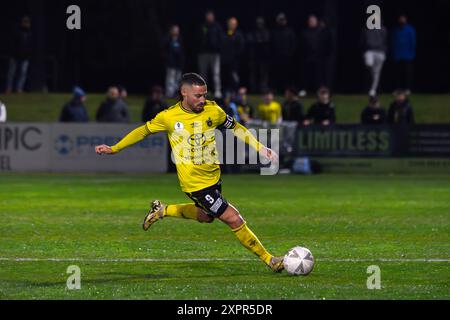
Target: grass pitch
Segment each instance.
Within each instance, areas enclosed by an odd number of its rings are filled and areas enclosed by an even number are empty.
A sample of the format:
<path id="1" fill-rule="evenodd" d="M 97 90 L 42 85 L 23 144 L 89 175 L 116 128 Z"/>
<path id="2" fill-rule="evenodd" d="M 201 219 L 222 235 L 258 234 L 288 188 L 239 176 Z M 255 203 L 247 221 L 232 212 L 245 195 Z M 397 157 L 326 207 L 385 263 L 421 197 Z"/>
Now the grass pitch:
<path id="1" fill-rule="evenodd" d="M 151 199 L 158 198 L 170 203 L 190 202 L 188 198 L 181 192 L 175 175 L 103 175 L 1 174 L 0 179 L 0 299 L 450 299 L 450 176 L 333 175 L 293 176 L 224 175 L 224 196 L 239 209 L 252 229 L 271 253 L 282 254 L 295 245 L 307 246 L 317 259 L 314 271 L 306 278 L 273 273 L 241 245 L 227 226 L 219 221 L 207 225 L 188 220 L 168 218 L 158 222 L 145 233 L 140 225 Z M 66 289 L 67 267 L 75 264 L 81 268 L 81 290 Z M 366 286 L 369 265 L 378 265 L 381 270 L 381 290 L 369 290 Z"/>

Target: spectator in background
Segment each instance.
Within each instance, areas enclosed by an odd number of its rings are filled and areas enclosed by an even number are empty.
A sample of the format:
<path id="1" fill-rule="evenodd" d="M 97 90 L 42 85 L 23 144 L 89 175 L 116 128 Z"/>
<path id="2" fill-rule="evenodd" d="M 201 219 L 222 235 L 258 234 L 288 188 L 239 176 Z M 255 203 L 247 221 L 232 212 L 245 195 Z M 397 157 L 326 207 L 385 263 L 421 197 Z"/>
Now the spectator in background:
<path id="1" fill-rule="evenodd" d="M 322 18 L 319 22 L 319 26 L 321 30 L 321 46 L 320 50 L 322 57 L 322 62 L 320 66 L 320 80 L 321 86 L 325 86 L 329 88 L 333 87 L 334 74 L 336 57 L 336 39 L 335 32 L 326 18 Z"/>
<path id="2" fill-rule="evenodd" d="M 273 86 L 281 92 L 288 84 L 292 83 L 293 77 L 292 64 L 294 60 L 294 55 L 296 48 L 296 36 L 292 28 L 289 27 L 285 13 L 279 13 L 276 18 L 277 25 L 272 32 L 271 37 L 271 51 L 272 67 L 271 74 L 273 77 Z"/>
<path id="3" fill-rule="evenodd" d="M 249 56 L 250 86 L 251 91 L 260 93 L 268 88 L 269 80 L 270 43 L 270 32 L 265 25 L 265 21 L 263 17 L 256 17 L 256 27 L 247 36 L 247 40 Z"/>
<path id="4" fill-rule="evenodd" d="M 384 108 L 382 108 L 378 99 L 376 96 L 369 96 L 369 101 L 368 105 L 364 108 L 361 114 L 361 123 L 364 124 L 372 125 L 377 124 L 384 124 L 386 121 L 386 113 Z"/>
<path id="5" fill-rule="evenodd" d="M 118 85 L 117 87 L 119 91 L 119 98 L 123 100 L 124 102 L 128 96 L 128 94 L 127 89 L 123 86 L 122 85 Z"/>
<path id="6" fill-rule="evenodd" d="M 165 39 L 163 45 L 165 57 L 166 71 L 165 87 L 166 91 L 166 96 L 170 98 L 174 98 L 177 93 L 178 83 L 180 82 L 185 60 L 184 49 L 182 41 L 180 35 L 180 30 L 178 25 L 172 25 L 170 28 L 169 33 Z"/>
<path id="7" fill-rule="evenodd" d="M 383 24 L 380 29 L 368 29 L 367 27 L 363 28 L 360 41 L 365 65 L 367 69 L 370 81 L 369 96 L 376 96 L 378 91 L 378 85 L 383 65 L 386 58 L 387 46 L 387 30 Z M 381 20 L 381 16 L 376 18 Z"/>
<path id="8" fill-rule="evenodd" d="M 112 86 L 108 88 L 106 100 L 102 103 L 97 111 L 96 118 L 96 122 L 106 122 L 125 123 L 129 122 L 129 113 L 127 104 L 123 100 L 120 96 L 118 86 Z"/>
<path id="9" fill-rule="evenodd" d="M 143 108 L 142 115 L 142 122 L 146 122 L 151 120 L 160 112 L 167 109 L 168 105 L 164 99 L 164 95 L 163 90 L 161 86 L 152 86 L 150 96 L 147 98 Z"/>
<path id="10" fill-rule="evenodd" d="M 282 120 L 282 110 L 281 106 L 278 102 L 274 101 L 274 96 L 273 91 L 268 89 L 263 93 L 262 100 L 262 104 L 258 105 L 257 112 L 258 118 L 264 121 L 268 121 L 271 124 L 279 124 Z"/>
<path id="11" fill-rule="evenodd" d="M 223 31 L 220 25 L 215 20 L 214 12 L 209 10 L 205 15 L 205 21 L 201 27 L 199 41 L 198 40 L 199 48 L 198 61 L 199 73 L 206 79 L 208 78 L 210 70 L 212 72 L 214 88 L 214 96 L 218 99 L 222 97 L 221 86 L 221 67 L 220 54 L 222 46 L 223 35 Z"/>
<path id="12" fill-rule="evenodd" d="M 225 93 L 235 95 L 240 83 L 239 69 L 240 65 L 240 60 L 244 51 L 245 41 L 243 34 L 237 29 L 238 25 L 238 20 L 234 17 L 230 17 L 227 21 L 227 31 L 224 37 L 221 54 L 222 70 L 222 74 L 224 81 Z"/>
<path id="13" fill-rule="evenodd" d="M 301 34 L 301 42 L 300 46 L 302 51 L 302 64 L 301 68 L 303 92 L 302 95 L 309 91 L 315 92 L 323 83 L 322 71 L 324 62 L 324 52 L 322 52 L 325 47 L 322 41 L 326 39 L 323 36 L 322 30 L 319 25 L 319 21 L 315 15 L 310 15 L 307 20 L 307 27 Z"/>
<path id="14" fill-rule="evenodd" d="M 21 18 L 18 30 L 13 34 L 12 43 L 12 49 L 11 56 L 9 60 L 9 64 L 6 82 L 6 88 L 5 93 L 8 94 L 12 92 L 14 88 L 14 80 L 16 76 L 16 72 L 18 68 L 18 71 L 16 89 L 17 93 L 23 93 L 25 82 L 26 82 L 29 64 L 29 60 L 31 56 L 32 48 L 31 20 L 27 15 Z"/>
<path id="15" fill-rule="evenodd" d="M 317 100 L 309 109 L 305 117 L 303 124 L 306 125 L 314 124 L 327 126 L 335 123 L 336 119 L 335 112 L 335 106 L 331 99 L 330 92 L 327 87 L 321 87 L 317 92 Z"/>
<path id="16" fill-rule="evenodd" d="M 6 122 L 7 118 L 7 112 L 6 107 L 0 100 L 0 122 Z"/>
<path id="17" fill-rule="evenodd" d="M 241 120 L 241 124 L 245 125 L 245 124 L 253 118 L 253 108 L 248 102 L 247 92 L 247 88 L 246 87 L 242 87 L 238 89 L 238 94 L 236 98 L 236 102 L 239 115 Z"/>
<path id="18" fill-rule="evenodd" d="M 241 122 L 240 116 L 238 111 L 238 107 L 234 100 L 234 96 L 232 94 L 228 93 L 223 100 L 221 105 L 220 105 L 225 112 L 227 114 L 233 117 L 239 122 Z"/>
<path id="19" fill-rule="evenodd" d="M 403 14 L 398 17 L 398 26 L 393 30 L 392 41 L 392 51 L 397 77 L 397 88 L 402 88 L 406 89 L 406 93 L 410 95 L 413 79 L 413 64 L 416 54 L 416 33 L 414 27 L 408 23 L 406 15 Z"/>
<path id="20" fill-rule="evenodd" d="M 70 101 L 64 105 L 60 115 L 59 122 L 88 122 L 89 120 L 87 110 L 84 104 L 86 100 L 86 95 L 83 89 L 77 86 L 75 86 L 73 90 L 73 95 Z"/>
<path id="21" fill-rule="evenodd" d="M 407 97 L 407 93 L 404 89 L 399 89 L 394 92 L 394 102 L 392 102 L 388 111 L 388 123 L 393 124 L 414 124 L 414 116 L 412 106 L 409 101 Z"/>
<path id="22" fill-rule="evenodd" d="M 297 88 L 291 86 L 286 88 L 285 93 L 285 99 L 286 99 L 282 105 L 282 115 L 283 121 L 293 121 L 297 122 L 299 126 L 302 125 L 304 118 L 303 109 L 303 105 L 300 101 Z"/>

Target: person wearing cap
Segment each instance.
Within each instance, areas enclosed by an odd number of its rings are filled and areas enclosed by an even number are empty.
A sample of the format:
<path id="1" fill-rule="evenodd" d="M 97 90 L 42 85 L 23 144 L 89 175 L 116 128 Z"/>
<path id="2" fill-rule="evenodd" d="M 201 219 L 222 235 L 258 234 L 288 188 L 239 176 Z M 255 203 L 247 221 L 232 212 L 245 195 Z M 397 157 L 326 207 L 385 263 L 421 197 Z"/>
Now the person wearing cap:
<path id="1" fill-rule="evenodd" d="M 276 18 L 277 25 L 272 32 L 271 37 L 271 47 L 272 67 L 271 74 L 273 77 L 273 87 L 277 88 L 281 93 L 286 86 L 292 82 L 293 74 L 293 67 L 292 69 L 293 59 L 296 48 L 296 35 L 292 28 L 289 27 L 285 13 L 279 13 Z"/>
<path id="2" fill-rule="evenodd" d="M 64 122 L 88 122 L 89 119 L 86 108 L 84 104 L 86 100 L 86 95 L 83 89 L 77 86 L 73 90 L 73 95 L 70 101 L 64 105 L 60 115 L 59 121 Z"/>
<path id="3" fill-rule="evenodd" d="M 361 123 L 364 124 L 372 125 L 379 124 L 384 124 L 386 121 L 386 114 L 385 109 L 381 106 L 379 101 L 377 97 L 375 96 L 369 96 L 369 101 L 368 105 L 364 108 L 361 114 Z"/>

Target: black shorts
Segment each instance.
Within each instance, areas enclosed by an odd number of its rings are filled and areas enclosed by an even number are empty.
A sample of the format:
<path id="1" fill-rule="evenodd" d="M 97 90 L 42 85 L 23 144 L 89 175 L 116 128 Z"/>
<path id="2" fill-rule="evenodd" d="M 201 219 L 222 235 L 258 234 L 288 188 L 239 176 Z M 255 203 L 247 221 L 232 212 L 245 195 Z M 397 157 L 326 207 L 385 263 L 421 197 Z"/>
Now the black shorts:
<path id="1" fill-rule="evenodd" d="M 185 194 L 194 201 L 196 206 L 204 210 L 207 214 L 212 216 L 216 218 L 222 215 L 227 208 L 228 207 L 228 203 L 221 193 L 221 186 L 222 182 L 220 181 L 213 186 L 194 192 Z"/>

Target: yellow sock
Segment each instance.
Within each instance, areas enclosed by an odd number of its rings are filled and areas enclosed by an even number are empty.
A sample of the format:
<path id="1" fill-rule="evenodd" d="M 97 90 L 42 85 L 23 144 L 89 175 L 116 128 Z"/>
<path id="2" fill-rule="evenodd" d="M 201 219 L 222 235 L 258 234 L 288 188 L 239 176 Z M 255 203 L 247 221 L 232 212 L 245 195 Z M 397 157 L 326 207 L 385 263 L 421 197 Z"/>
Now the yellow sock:
<path id="1" fill-rule="evenodd" d="M 178 217 L 179 218 L 192 219 L 197 220 L 198 210 L 197 212 L 198 208 L 193 204 L 189 203 L 190 204 L 181 204 L 167 205 L 164 211 L 164 216 Z"/>
<path id="2" fill-rule="evenodd" d="M 270 261 L 271 255 L 264 247 L 254 233 L 247 227 L 246 222 L 238 228 L 232 230 L 243 246 L 258 256 L 262 261 L 268 265 Z"/>

